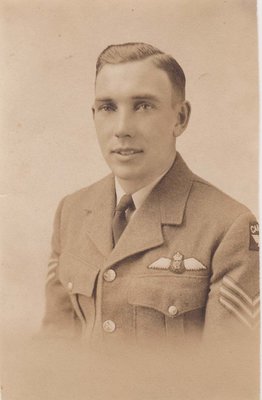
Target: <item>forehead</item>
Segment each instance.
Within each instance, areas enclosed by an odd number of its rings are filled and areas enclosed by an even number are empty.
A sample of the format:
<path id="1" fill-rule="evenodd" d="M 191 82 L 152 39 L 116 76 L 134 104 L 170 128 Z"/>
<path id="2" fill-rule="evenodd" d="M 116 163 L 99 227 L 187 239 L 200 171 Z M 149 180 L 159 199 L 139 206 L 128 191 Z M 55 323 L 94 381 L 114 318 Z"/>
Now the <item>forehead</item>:
<path id="1" fill-rule="evenodd" d="M 105 64 L 98 74 L 96 81 L 96 97 L 111 97 L 124 95 L 125 96 L 135 96 L 144 93 L 161 96 L 172 96 L 173 88 L 168 76 L 165 71 L 156 67 L 151 60 L 145 60 L 116 64 Z"/>

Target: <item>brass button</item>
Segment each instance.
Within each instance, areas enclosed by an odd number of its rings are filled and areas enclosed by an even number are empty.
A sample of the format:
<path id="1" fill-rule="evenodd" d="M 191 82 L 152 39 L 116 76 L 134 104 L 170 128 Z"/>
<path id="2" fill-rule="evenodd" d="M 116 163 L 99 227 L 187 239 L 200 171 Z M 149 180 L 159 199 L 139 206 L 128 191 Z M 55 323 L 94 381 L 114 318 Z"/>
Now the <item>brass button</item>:
<path id="1" fill-rule="evenodd" d="M 103 328 L 105 332 L 111 333 L 115 331 L 116 327 L 115 323 L 111 320 L 106 320 L 103 324 Z"/>
<path id="2" fill-rule="evenodd" d="M 72 282 L 68 282 L 67 287 L 69 291 L 71 291 L 73 287 L 73 283 Z"/>
<path id="3" fill-rule="evenodd" d="M 112 269 L 108 269 L 108 270 L 104 272 L 103 277 L 105 281 L 110 282 L 114 281 L 116 277 L 116 272 Z"/>
<path id="4" fill-rule="evenodd" d="M 176 306 L 173 305 L 168 308 L 168 312 L 171 316 L 175 316 L 178 312 L 178 308 L 177 310 Z"/>

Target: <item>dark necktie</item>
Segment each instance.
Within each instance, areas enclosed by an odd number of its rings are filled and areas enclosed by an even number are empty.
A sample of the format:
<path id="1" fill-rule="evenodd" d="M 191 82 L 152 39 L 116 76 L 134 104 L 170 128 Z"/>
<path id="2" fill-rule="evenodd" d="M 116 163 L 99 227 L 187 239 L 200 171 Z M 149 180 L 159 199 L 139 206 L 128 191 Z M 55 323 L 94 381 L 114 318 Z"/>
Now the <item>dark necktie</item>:
<path id="1" fill-rule="evenodd" d="M 113 220 L 112 227 L 113 232 L 114 244 L 118 243 L 117 242 L 127 225 L 126 212 L 128 210 L 132 211 L 135 210 L 135 206 L 131 195 L 124 194 L 122 197 L 116 208 L 115 213 Z"/>

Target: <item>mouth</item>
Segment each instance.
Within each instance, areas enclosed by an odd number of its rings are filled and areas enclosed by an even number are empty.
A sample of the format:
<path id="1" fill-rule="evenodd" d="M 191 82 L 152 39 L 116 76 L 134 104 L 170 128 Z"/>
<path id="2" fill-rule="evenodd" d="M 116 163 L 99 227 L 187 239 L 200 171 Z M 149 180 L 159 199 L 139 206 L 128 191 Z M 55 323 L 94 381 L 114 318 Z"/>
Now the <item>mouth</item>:
<path id="1" fill-rule="evenodd" d="M 144 152 L 143 151 L 139 149 L 129 148 L 118 148 L 113 150 L 112 149 L 112 153 L 117 154 L 124 156 L 130 156 L 140 153 Z"/>

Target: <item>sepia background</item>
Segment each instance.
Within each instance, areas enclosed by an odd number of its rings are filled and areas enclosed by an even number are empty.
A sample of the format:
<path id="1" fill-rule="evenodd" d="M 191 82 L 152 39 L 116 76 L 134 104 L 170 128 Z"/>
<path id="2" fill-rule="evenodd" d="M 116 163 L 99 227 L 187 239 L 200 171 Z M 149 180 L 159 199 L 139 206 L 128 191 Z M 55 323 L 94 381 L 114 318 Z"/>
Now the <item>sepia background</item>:
<path id="1" fill-rule="evenodd" d="M 187 77 L 187 98 L 192 104 L 191 120 L 186 131 L 176 145 L 192 170 L 246 205 L 258 216 L 257 188 L 258 170 L 258 95 L 256 1 L 252 0 L 149 0 L 47 0 L 4 0 L 1 4 L 1 40 L 4 52 L 0 70 L 2 91 L 1 106 L 2 156 L 4 173 L 2 177 L 1 198 L 3 214 L 2 243 L 2 328 L 6 338 L 30 334 L 38 330 L 44 307 L 44 285 L 47 260 L 49 256 L 53 217 L 58 203 L 63 196 L 97 180 L 109 172 L 98 149 L 91 113 L 96 57 L 109 44 L 130 41 L 146 41 L 174 56 L 182 66 Z"/>

